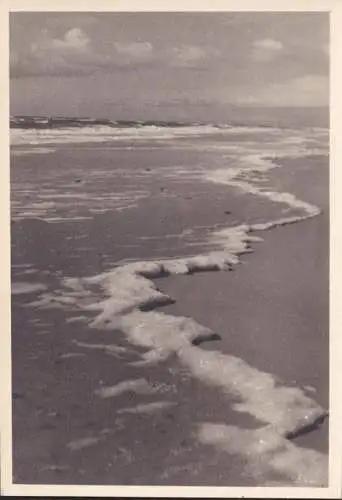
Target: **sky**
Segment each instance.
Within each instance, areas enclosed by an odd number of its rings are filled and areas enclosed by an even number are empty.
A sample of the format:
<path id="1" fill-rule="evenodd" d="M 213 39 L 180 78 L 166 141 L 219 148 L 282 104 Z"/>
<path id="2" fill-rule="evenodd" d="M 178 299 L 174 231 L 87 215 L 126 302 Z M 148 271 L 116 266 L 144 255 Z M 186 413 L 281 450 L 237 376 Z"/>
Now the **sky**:
<path id="1" fill-rule="evenodd" d="M 246 109 L 327 108 L 329 100 L 329 20 L 327 12 L 287 12 L 153 13 L 35 12 L 27 13 L 17 12 L 10 15 L 10 92 L 11 114 L 58 114 L 105 117 L 120 119 L 200 119 L 205 116 L 212 120 L 223 115 L 230 108 Z"/>

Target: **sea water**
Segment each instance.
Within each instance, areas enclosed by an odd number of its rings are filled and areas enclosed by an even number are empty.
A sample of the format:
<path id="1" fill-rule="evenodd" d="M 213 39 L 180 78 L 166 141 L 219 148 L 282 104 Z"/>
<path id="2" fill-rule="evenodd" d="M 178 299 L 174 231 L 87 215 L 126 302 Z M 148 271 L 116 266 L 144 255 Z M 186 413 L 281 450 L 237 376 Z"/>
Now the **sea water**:
<path id="1" fill-rule="evenodd" d="M 91 124 L 73 119 L 60 124 L 13 121 L 11 138 L 12 295 L 13 337 L 27 325 L 27 335 L 46 335 L 58 343 L 61 330 L 71 332 L 74 325 L 79 325 L 69 339 L 63 334 L 63 348 L 76 342 L 81 355 L 93 350 L 116 355 L 122 364 L 128 363 L 124 355 L 137 348 L 130 363 L 141 371 L 173 361 L 198 382 L 221 392 L 229 401 L 234 412 L 250 415 L 258 424 L 254 430 L 199 421 L 192 429 L 198 442 L 225 450 L 245 460 L 249 474 L 258 483 L 269 480 L 269 474 L 280 474 L 280 484 L 319 485 L 326 483 L 327 459 L 323 453 L 297 447 L 289 439 L 324 419 L 327 412 L 300 388 L 280 385 L 273 375 L 256 370 L 239 358 L 216 351 L 204 351 L 200 344 L 219 335 L 188 317 L 175 317 L 157 309 L 174 301 L 158 288 L 158 278 L 169 275 L 189 275 L 201 271 L 228 271 L 238 266 L 242 254 L 251 251 L 260 240 L 259 232 L 288 224 L 296 224 L 320 214 L 322 207 L 283 189 L 279 182 L 282 160 L 298 161 L 298 170 L 309 158 L 326 156 L 328 151 L 328 132 L 320 128 L 297 129 L 204 124 L 120 123 Z M 141 377 L 126 379 L 111 387 L 97 388 L 97 398 L 113 397 L 128 390 L 142 394 L 154 394 L 156 389 Z M 156 414 L 177 403 L 164 399 L 117 410 L 118 414 Z M 111 345 L 95 342 L 84 342 L 81 330 L 115 332 L 123 334 L 126 344 L 117 344 L 114 332 Z M 98 442 L 85 437 L 84 446 Z M 60 354 L 71 358 L 73 351 Z"/>

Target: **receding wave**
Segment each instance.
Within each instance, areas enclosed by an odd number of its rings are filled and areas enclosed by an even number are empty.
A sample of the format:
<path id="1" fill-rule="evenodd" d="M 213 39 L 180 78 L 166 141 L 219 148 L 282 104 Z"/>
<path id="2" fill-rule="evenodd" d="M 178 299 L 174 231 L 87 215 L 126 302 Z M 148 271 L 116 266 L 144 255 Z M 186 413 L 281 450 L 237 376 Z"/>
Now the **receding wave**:
<path id="1" fill-rule="evenodd" d="M 28 154 L 50 154 L 39 177 L 40 183 L 27 173 L 27 182 L 23 182 L 23 177 L 12 176 L 12 219 L 38 218 L 50 222 L 68 220 L 80 220 L 110 210 L 121 211 L 139 207 L 141 201 L 149 197 L 152 181 L 176 183 L 198 181 L 227 184 L 243 193 L 267 198 L 271 201 L 289 203 L 290 194 L 275 193 L 269 183 L 267 171 L 278 167 L 275 160 L 281 158 L 303 158 L 309 155 L 326 155 L 329 134 L 323 129 L 304 129 L 300 130 L 253 127 L 223 127 L 198 125 L 173 127 L 164 126 L 158 128 L 144 125 L 136 128 L 126 127 L 119 129 L 101 126 L 57 129 L 12 129 L 13 154 L 21 156 Z M 83 170 L 82 165 L 75 165 L 75 171 L 59 169 L 57 178 L 51 176 L 50 167 L 55 165 L 54 150 L 40 144 L 77 142 L 84 143 L 100 143 L 100 149 L 104 147 L 103 142 L 130 138 L 134 139 L 128 149 L 149 149 L 165 147 L 165 140 L 169 141 L 167 147 L 179 148 L 192 154 L 212 153 L 213 163 L 208 160 L 194 164 L 175 164 L 161 168 L 157 166 L 133 169 L 128 165 L 117 165 L 111 162 L 98 168 Z M 158 195 L 162 201 L 173 196 L 173 188 L 160 191 Z M 298 209 L 305 208 L 298 199 L 295 203 Z M 119 149 L 126 148 L 121 140 L 118 144 Z M 122 189 L 122 180 L 127 187 Z M 13 162 L 14 172 L 17 165 Z"/>
<path id="2" fill-rule="evenodd" d="M 238 227 L 225 230 L 225 245 L 222 250 L 188 258 L 134 263 L 119 267 L 109 272 L 88 278 L 70 278 L 63 280 L 61 294 L 42 294 L 39 299 L 31 303 L 30 307 L 64 307 L 78 315 L 81 311 L 95 313 L 88 326 L 99 329 L 121 330 L 132 344 L 146 348 L 147 352 L 141 355 L 141 360 L 131 363 L 142 366 L 158 363 L 173 355 L 196 378 L 205 384 L 219 388 L 226 397 L 238 397 L 239 402 L 232 405 L 235 411 L 247 413 L 263 424 L 254 431 L 231 428 L 218 429 L 212 424 L 201 423 L 198 432 L 198 439 L 204 443 L 222 447 L 229 453 L 241 454 L 257 476 L 273 469 L 299 485 L 322 485 L 326 484 L 327 460 L 323 454 L 313 451 L 316 466 L 311 468 L 307 466 L 309 452 L 287 441 L 290 437 L 321 423 L 328 413 L 299 388 L 282 386 L 272 375 L 253 368 L 239 358 L 216 351 L 205 351 L 199 346 L 202 342 L 219 337 L 219 332 L 215 332 L 186 317 L 178 317 L 155 311 L 158 307 L 171 303 L 173 299 L 159 290 L 153 280 L 169 274 L 190 274 L 202 271 L 229 270 L 239 262 L 239 256 L 248 250 L 249 244 L 260 239 L 248 233 L 256 228 Z M 128 388 L 124 386 L 108 390 L 100 397 L 114 395 Z M 140 390 L 147 390 L 144 383 L 135 382 L 134 386 Z M 263 448 L 267 451 L 260 460 L 259 455 Z M 223 439 L 217 440 L 218 433 L 223 433 Z M 218 236 L 223 243 L 222 231 Z M 94 293 L 94 287 L 98 287 L 98 294 Z"/>
<path id="3" fill-rule="evenodd" d="M 250 366 L 240 358 L 217 351 L 206 351 L 201 348 L 202 342 L 219 338 L 219 333 L 201 325 L 190 317 L 176 317 L 156 310 L 175 301 L 156 287 L 155 280 L 162 276 L 182 274 L 187 275 L 202 271 L 229 271 L 240 262 L 240 255 L 249 251 L 251 244 L 262 240 L 253 233 L 286 224 L 298 222 L 319 213 L 319 209 L 289 196 L 279 194 L 274 201 L 287 203 L 292 208 L 300 209 L 303 214 L 274 220 L 263 224 L 244 225 L 213 231 L 212 239 L 218 249 L 207 253 L 183 258 L 136 262 L 117 267 L 108 272 L 91 277 L 63 279 L 60 293 L 44 293 L 28 306 L 45 308 L 56 307 L 66 308 L 78 317 L 81 311 L 93 314 L 88 326 L 99 329 L 120 330 L 125 334 L 130 343 L 147 349 L 140 360 L 130 363 L 141 367 L 161 362 L 172 355 L 197 379 L 206 384 L 220 389 L 224 397 L 237 397 L 238 401 L 232 405 L 235 411 L 249 414 L 259 422 L 259 427 L 254 430 L 244 429 L 205 422 L 197 425 L 197 437 L 200 442 L 218 447 L 226 452 L 242 455 L 252 476 L 259 480 L 266 480 L 269 471 L 279 473 L 294 485 L 323 486 L 327 483 L 327 457 L 321 453 L 301 448 L 289 440 L 294 436 L 320 424 L 327 417 L 327 412 L 299 388 L 281 385 L 275 377 Z M 164 408 L 164 401 L 143 406 L 140 410 L 128 408 L 121 411 L 151 412 Z M 117 394 L 128 388 L 127 384 L 101 392 L 101 397 Z M 138 390 L 148 391 L 145 382 L 129 382 Z"/>
<path id="4" fill-rule="evenodd" d="M 209 235 L 210 251 L 179 258 L 167 258 L 125 263 L 99 275 L 62 279 L 59 290 L 52 293 L 45 291 L 26 306 L 38 308 L 60 308 L 68 311 L 69 321 L 80 321 L 95 329 L 120 330 L 131 344 L 146 349 L 132 364 L 142 367 L 160 363 L 172 356 L 195 378 L 208 386 L 217 388 L 233 405 L 234 411 L 249 414 L 257 424 L 257 429 L 246 429 L 209 422 L 199 422 L 193 426 L 199 442 L 242 457 L 251 476 L 261 483 L 266 482 L 270 472 L 280 474 L 286 483 L 302 486 L 323 486 L 327 484 L 328 462 L 325 454 L 301 448 L 292 441 L 293 437 L 322 423 L 328 412 L 309 397 L 302 388 L 283 385 L 273 375 L 252 367 L 240 358 L 217 351 L 208 351 L 201 348 L 203 342 L 219 338 L 221 334 L 198 323 L 190 317 L 175 317 L 157 309 L 175 301 L 157 287 L 158 278 L 170 275 L 190 275 L 197 272 L 230 271 L 240 263 L 241 255 L 252 251 L 255 245 L 262 242 L 261 233 L 276 227 L 300 222 L 318 215 L 321 209 L 289 193 L 276 191 L 270 184 L 267 172 L 277 167 L 273 157 L 286 156 L 306 156 L 311 151 L 325 151 L 326 132 L 306 133 L 284 132 L 277 129 L 269 129 L 263 143 L 259 142 L 260 129 L 254 128 L 247 133 L 257 136 L 249 142 L 222 144 L 226 155 L 218 166 L 182 167 L 169 169 L 165 175 L 181 179 L 190 175 L 197 179 L 223 184 L 246 195 L 254 196 L 275 204 L 278 210 L 271 211 L 275 216 L 257 223 L 243 223 L 213 230 Z M 80 130 L 25 130 L 25 134 L 39 134 L 40 143 L 56 138 L 97 137 L 102 141 L 107 137 L 161 138 L 194 136 L 213 132 L 213 126 L 173 127 L 132 127 L 117 129 L 99 124 L 100 129 L 85 126 Z M 136 380 L 119 386 L 103 389 L 98 397 L 114 397 L 127 389 L 149 394 L 150 388 L 144 380 Z M 163 410 L 170 403 L 162 401 L 122 409 L 123 413 L 152 414 Z M 223 129 L 218 133 L 229 135 L 247 131 L 232 127 Z M 99 348 L 99 345 L 89 346 L 85 348 Z M 283 208 L 287 216 L 281 215 Z"/>

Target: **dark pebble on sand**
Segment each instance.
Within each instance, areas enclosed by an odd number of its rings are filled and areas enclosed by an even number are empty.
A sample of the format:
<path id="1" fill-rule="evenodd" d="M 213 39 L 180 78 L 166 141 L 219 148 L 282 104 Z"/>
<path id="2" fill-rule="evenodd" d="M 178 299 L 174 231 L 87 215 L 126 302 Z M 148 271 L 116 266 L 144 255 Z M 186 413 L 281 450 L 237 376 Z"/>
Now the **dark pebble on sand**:
<path id="1" fill-rule="evenodd" d="M 23 394 L 17 392 L 13 392 L 12 395 L 12 399 L 21 399 L 25 397 Z"/>

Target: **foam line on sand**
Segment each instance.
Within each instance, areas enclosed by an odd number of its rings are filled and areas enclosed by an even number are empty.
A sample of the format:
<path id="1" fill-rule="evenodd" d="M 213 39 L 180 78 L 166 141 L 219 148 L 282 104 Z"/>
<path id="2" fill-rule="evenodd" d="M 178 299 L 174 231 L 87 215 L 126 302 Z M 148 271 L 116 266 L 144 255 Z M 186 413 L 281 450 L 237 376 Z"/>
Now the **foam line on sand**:
<path id="1" fill-rule="evenodd" d="M 60 294 L 42 294 L 38 300 L 29 305 L 36 307 L 55 307 L 59 305 L 79 315 L 81 310 L 94 313 L 88 320 L 91 327 L 96 328 L 122 331 L 130 343 L 148 349 L 135 364 L 143 366 L 163 361 L 171 355 L 176 357 L 189 373 L 205 385 L 220 389 L 223 397 L 227 397 L 235 411 L 249 414 L 261 425 L 258 429 L 250 430 L 204 422 L 197 427 L 197 437 L 200 442 L 212 445 L 230 453 L 243 456 L 247 467 L 258 481 L 265 481 L 269 472 L 284 476 L 283 482 L 298 485 L 324 486 L 327 481 L 327 457 L 321 453 L 301 448 L 289 440 L 293 437 L 320 424 L 328 413 L 298 387 L 285 387 L 272 375 L 255 369 L 239 358 L 216 351 L 203 350 L 200 346 L 201 342 L 218 338 L 219 334 L 187 317 L 178 317 L 157 311 L 158 307 L 175 302 L 172 298 L 162 292 L 153 281 L 162 276 L 209 271 L 230 271 L 240 262 L 240 256 L 249 251 L 252 243 L 262 240 L 251 233 L 305 220 L 318 214 L 319 209 L 286 193 L 277 193 L 263 190 L 244 182 L 239 188 L 278 202 L 287 204 L 290 209 L 300 210 L 303 214 L 252 225 L 245 224 L 212 232 L 212 243 L 219 249 L 204 254 L 175 259 L 164 259 L 130 263 L 93 277 L 63 279 Z M 226 183 L 233 183 L 232 179 Z"/>

